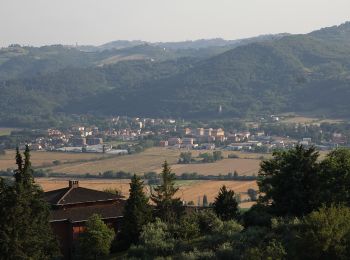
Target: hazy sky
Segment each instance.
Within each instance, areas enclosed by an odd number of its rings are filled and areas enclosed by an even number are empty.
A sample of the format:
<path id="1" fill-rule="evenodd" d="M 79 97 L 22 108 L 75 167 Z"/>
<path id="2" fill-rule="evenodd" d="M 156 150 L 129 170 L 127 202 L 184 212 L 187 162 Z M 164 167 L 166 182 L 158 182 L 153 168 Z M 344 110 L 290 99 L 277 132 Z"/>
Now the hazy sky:
<path id="1" fill-rule="evenodd" d="M 350 19 L 350 0 L 0 0 L 0 46 L 6 46 L 11 43 L 17 43 L 27 45 L 42 45 L 59 43 L 66 44 L 100 44 L 110 41 L 121 39 L 131 40 L 136 39 L 151 41 L 177 41 L 219 37 L 227 39 L 236 39 L 264 34 L 285 32 L 294 33 L 305 33 L 323 27 L 340 24 Z"/>

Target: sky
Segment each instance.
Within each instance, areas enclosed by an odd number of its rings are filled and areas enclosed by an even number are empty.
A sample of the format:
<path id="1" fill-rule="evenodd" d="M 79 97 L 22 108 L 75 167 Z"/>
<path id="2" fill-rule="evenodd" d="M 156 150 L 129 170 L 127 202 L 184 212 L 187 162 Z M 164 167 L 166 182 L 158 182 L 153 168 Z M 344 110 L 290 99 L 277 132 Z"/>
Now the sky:
<path id="1" fill-rule="evenodd" d="M 55 44 L 61 44 L 98 45 L 115 40 L 142 40 L 154 42 L 163 41 L 178 41 L 211 38 L 238 39 L 260 35 L 286 32 L 291 33 L 306 33 L 321 28 L 340 24 L 346 21 L 350 21 L 350 0 L 0 0 L 0 46 L 3 47 L 13 43 L 36 46 Z"/>

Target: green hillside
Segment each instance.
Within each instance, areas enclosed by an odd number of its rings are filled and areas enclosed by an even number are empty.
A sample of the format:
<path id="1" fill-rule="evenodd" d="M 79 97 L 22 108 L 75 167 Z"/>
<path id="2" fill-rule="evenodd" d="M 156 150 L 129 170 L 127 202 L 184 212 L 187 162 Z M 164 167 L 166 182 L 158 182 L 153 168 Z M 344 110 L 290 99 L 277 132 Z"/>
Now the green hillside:
<path id="1" fill-rule="evenodd" d="M 347 116 L 349 95 L 348 96 L 349 83 L 348 79 L 350 70 L 350 48 L 336 46 L 329 42 L 307 35 L 299 35 L 295 36 L 288 36 L 272 42 L 264 43 L 255 43 L 239 47 L 204 61 L 199 62 L 187 71 L 165 78 L 144 84 L 136 91 L 129 91 L 112 90 L 107 93 L 102 94 L 101 99 L 108 100 L 109 102 L 88 102 L 90 111 L 101 114 L 108 113 L 125 113 L 133 115 L 147 115 L 191 117 L 212 117 L 217 116 L 216 110 L 221 105 L 225 116 L 245 116 L 257 113 L 274 113 L 288 111 L 323 111 L 327 114 Z M 83 105 L 78 105 L 74 108 L 81 112 L 88 109 Z M 107 105 L 113 102 L 113 106 Z"/>
<path id="2" fill-rule="evenodd" d="M 62 46 L 50 46 L 38 48 L 14 46 L 0 50 L 0 124 L 25 124 L 35 118 L 53 118 L 58 114 L 87 114 L 110 115 L 114 114 L 146 116 L 172 116 L 189 118 L 218 116 L 217 110 L 220 105 L 223 110 L 222 116 L 235 116 L 244 117 L 258 113 L 276 113 L 288 111 L 320 113 L 333 116 L 349 116 L 350 84 L 350 22 L 340 26 L 323 29 L 304 35 L 289 35 L 264 41 L 250 42 L 237 47 L 220 46 L 195 49 L 171 49 L 145 44 L 128 48 L 108 49 L 102 51 L 88 52 Z"/>

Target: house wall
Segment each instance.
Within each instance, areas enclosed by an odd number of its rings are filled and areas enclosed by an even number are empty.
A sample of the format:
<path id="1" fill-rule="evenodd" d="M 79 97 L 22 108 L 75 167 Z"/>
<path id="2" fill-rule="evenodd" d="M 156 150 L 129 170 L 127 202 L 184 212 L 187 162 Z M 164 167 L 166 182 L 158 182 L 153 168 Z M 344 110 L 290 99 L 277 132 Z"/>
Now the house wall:
<path id="1" fill-rule="evenodd" d="M 70 259 L 72 243 L 72 233 L 71 224 L 68 220 L 65 220 L 61 221 L 57 221 L 51 222 L 51 227 L 55 236 L 56 236 L 59 242 L 61 252 L 64 259 Z"/>
<path id="2" fill-rule="evenodd" d="M 78 238 L 80 234 L 86 230 L 86 221 L 72 223 L 66 219 L 62 221 L 57 221 L 51 222 L 51 226 L 55 236 L 57 237 L 60 245 L 60 248 L 63 259 L 68 260 L 72 259 L 72 255 L 74 254 L 74 245 Z M 122 217 L 103 219 L 104 223 L 108 226 L 114 229 L 116 236 L 120 231 L 122 221 Z"/>

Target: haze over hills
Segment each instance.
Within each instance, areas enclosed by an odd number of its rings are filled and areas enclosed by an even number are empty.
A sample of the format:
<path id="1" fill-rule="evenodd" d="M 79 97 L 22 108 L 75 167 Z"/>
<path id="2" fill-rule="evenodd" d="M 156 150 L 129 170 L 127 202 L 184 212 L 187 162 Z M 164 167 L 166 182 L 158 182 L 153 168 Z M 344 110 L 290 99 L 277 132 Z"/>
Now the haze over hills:
<path id="1" fill-rule="evenodd" d="M 339 26 L 322 29 L 305 35 L 270 35 L 236 41 L 226 41 L 219 39 L 177 43 L 150 43 L 118 41 L 96 47 L 86 46 L 71 47 L 59 46 L 47 46 L 39 48 L 14 46 L 0 50 L 0 93 L 2 101 L 0 105 L 0 119 L 2 124 L 17 124 L 31 121 L 34 115 L 46 118 L 59 112 L 84 114 L 89 113 L 103 115 L 122 114 L 142 116 L 170 116 L 191 118 L 202 117 L 216 117 L 219 105 L 223 108 L 222 116 L 243 117 L 258 113 L 276 113 L 288 111 L 301 112 L 310 112 L 334 116 L 349 116 L 350 84 L 350 22 Z"/>

